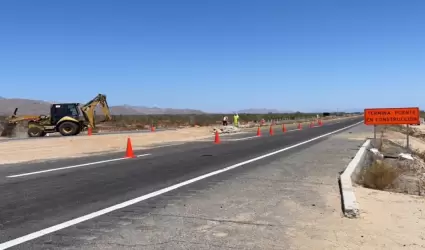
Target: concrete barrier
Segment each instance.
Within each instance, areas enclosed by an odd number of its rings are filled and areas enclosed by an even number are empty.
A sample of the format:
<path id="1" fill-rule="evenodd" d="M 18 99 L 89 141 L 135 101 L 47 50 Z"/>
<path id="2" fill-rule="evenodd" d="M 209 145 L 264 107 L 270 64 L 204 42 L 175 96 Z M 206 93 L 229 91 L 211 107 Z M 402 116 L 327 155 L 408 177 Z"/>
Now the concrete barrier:
<path id="1" fill-rule="evenodd" d="M 357 218 L 360 213 L 359 206 L 355 196 L 354 189 L 352 184 L 355 180 L 360 172 L 361 168 L 365 162 L 367 154 L 367 152 L 371 145 L 371 140 L 368 139 L 361 147 L 355 156 L 348 165 L 344 171 L 340 176 L 339 182 L 340 182 L 341 195 L 342 201 L 342 206 L 344 215 L 349 218 Z"/>

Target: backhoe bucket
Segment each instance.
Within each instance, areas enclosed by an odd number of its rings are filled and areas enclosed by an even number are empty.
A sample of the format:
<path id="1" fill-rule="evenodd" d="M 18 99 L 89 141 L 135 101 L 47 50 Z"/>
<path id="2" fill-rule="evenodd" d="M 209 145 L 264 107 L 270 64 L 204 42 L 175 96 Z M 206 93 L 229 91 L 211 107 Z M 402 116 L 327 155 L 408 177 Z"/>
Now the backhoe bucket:
<path id="1" fill-rule="evenodd" d="M 12 137 L 14 133 L 14 131 L 17 125 L 16 123 L 9 123 L 7 122 L 3 124 L 0 124 L 0 130 L 2 129 L 0 136 L 3 137 Z"/>

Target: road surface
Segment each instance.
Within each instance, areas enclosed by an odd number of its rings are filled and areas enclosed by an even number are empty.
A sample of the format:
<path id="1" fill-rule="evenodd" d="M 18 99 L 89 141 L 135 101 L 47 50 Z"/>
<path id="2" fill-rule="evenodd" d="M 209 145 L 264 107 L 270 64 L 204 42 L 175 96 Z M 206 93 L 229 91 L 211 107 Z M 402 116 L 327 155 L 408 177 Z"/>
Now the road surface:
<path id="1" fill-rule="evenodd" d="M 273 136 L 266 134 L 257 138 L 254 134 L 245 134 L 228 137 L 218 146 L 209 141 L 197 142 L 175 145 L 166 145 L 152 149 L 134 152 L 139 156 L 135 159 L 122 159 L 122 154 L 114 154 L 73 159 L 60 160 L 34 164 L 17 164 L 0 166 L 0 175 L 0 249 L 11 247 L 15 249 L 56 249 L 79 244 L 76 240 L 80 230 L 85 228 L 87 222 L 111 216 L 107 224 L 115 225 L 112 214 L 129 212 L 134 205 L 143 206 L 143 213 L 148 213 L 157 206 L 179 199 L 179 194 L 201 190 L 208 185 L 208 179 L 230 178 L 238 173 L 271 161 L 282 154 L 289 154 L 323 140 L 328 135 L 339 132 L 362 121 L 362 119 L 356 118 L 327 124 L 321 127 L 305 128 L 300 131 L 291 131 L 284 134 L 277 129 Z"/>

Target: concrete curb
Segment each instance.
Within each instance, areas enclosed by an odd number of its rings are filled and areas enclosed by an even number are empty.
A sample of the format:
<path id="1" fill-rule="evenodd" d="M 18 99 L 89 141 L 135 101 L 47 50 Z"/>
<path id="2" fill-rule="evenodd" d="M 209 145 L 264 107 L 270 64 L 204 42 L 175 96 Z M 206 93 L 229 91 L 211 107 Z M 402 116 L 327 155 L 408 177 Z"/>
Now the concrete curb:
<path id="1" fill-rule="evenodd" d="M 345 217 L 351 218 L 355 218 L 359 217 L 360 212 L 358 202 L 357 203 L 352 183 L 353 173 L 355 173 L 357 169 L 361 167 L 365 160 L 367 154 L 367 150 L 368 150 L 371 144 L 371 140 L 367 140 L 361 147 L 342 174 L 341 174 L 339 179 L 340 185 L 342 202 L 342 206 Z"/>

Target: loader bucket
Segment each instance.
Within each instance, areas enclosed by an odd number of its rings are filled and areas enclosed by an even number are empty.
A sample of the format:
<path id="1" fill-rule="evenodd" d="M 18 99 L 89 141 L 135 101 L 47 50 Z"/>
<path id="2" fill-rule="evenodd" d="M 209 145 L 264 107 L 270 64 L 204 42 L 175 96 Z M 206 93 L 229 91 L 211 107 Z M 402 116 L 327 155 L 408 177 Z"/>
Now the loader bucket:
<path id="1" fill-rule="evenodd" d="M 0 136 L 3 137 L 12 137 L 14 133 L 14 131 L 17 125 L 16 123 L 7 123 L 7 122 L 5 123 L 0 125 L 0 130 L 2 129 Z"/>

